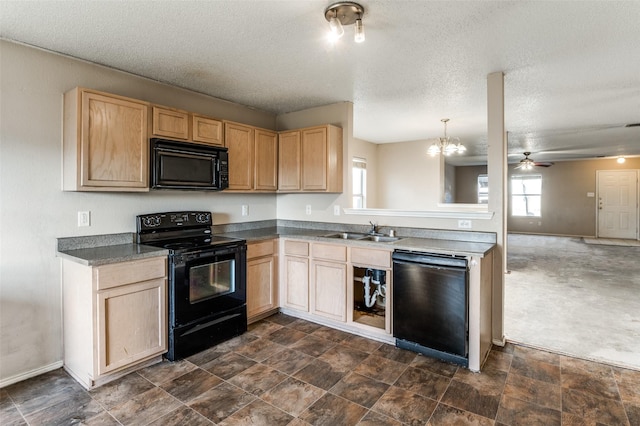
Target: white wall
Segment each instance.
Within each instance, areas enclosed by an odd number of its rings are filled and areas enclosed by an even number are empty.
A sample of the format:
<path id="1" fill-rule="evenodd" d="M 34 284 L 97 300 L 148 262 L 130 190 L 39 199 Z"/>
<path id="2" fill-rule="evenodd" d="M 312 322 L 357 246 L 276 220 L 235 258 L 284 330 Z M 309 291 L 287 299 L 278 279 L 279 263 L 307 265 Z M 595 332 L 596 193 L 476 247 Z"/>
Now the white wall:
<path id="1" fill-rule="evenodd" d="M 60 258 L 56 257 L 55 242 L 57 237 L 128 232 L 135 232 L 135 215 L 144 213 L 186 209 L 200 209 L 214 212 L 213 219 L 216 224 L 271 219 L 276 217 L 276 195 L 258 195 L 164 191 L 138 194 L 61 192 L 61 154 L 63 93 L 76 86 L 82 86 L 267 128 L 275 129 L 275 115 L 161 84 L 124 73 L 0 40 L 1 67 L 0 72 L 1 103 L 0 108 L 0 236 L 0 383 L 60 362 L 62 353 Z M 91 227 L 77 228 L 77 211 L 91 210 Z M 241 217 L 241 204 L 250 204 L 249 218 Z"/>
<path id="2" fill-rule="evenodd" d="M 432 157 L 426 154 L 431 142 L 425 141 L 413 141 L 400 143 L 382 144 L 378 145 L 378 189 L 377 193 L 378 205 L 369 207 L 403 210 L 435 210 L 441 198 L 441 189 L 443 172 L 441 168 L 444 164 L 441 156 Z"/>

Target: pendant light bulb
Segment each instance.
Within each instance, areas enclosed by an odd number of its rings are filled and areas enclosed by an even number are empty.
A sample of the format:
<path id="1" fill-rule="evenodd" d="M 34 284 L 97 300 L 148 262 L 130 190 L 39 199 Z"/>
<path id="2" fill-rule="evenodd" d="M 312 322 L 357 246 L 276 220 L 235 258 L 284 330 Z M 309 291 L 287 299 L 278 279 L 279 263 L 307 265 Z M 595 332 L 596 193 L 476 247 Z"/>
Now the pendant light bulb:
<path id="1" fill-rule="evenodd" d="M 362 21 L 359 17 L 355 22 L 355 30 L 354 41 L 357 43 L 361 43 L 365 41 L 365 37 L 363 25 Z"/>
<path id="2" fill-rule="evenodd" d="M 341 38 L 344 33 L 344 30 L 341 23 L 337 18 L 336 15 L 329 20 L 330 33 L 329 36 L 331 40 L 336 40 L 340 38 Z"/>

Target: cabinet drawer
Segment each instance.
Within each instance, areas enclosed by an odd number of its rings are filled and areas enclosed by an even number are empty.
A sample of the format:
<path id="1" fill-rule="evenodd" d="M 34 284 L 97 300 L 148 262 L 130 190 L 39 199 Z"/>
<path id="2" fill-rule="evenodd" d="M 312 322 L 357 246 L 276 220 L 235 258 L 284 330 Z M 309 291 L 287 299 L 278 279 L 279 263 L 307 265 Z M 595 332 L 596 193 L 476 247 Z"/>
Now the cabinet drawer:
<path id="1" fill-rule="evenodd" d="M 274 253 L 274 240 L 269 240 L 267 241 L 259 242 L 255 243 L 251 243 L 247 245 L 247 259 L 250 259 L 264 256 L 273 255 Z"/>
<path id="2" fill-rule="evenodd" d="M 335 261 L 346 262 L 347 258 L 347 247 L 340 245 L 316 244 L 312 244 L 312 257 L 315 259 L 333 260 Z"/>
<path id="3" fill-rule="evenodd" d="M 166 276 L 166 268 L 167 257 L 156 257 L 147 259 L 111 264 L 98 267 L 93 269 L 94 279 L 97 286 L 97 290 L 101 290 L 127 284 L 161 278 Z"/>
<path id="4" fill-rule="evenodd" d="M 284 242 L 284 251 L 286 255 L 309 256 L 309 243 L 300 241 L 292 241 L 288 240 Z"/>
<path id="5" fill-rule="evenodd" d="M 355 248 L 351 248 L 351 263 L 364 266 L 376 266 L 386 268 L 391 268 L 391 252 L 389 251 L 371 249 Z"/>

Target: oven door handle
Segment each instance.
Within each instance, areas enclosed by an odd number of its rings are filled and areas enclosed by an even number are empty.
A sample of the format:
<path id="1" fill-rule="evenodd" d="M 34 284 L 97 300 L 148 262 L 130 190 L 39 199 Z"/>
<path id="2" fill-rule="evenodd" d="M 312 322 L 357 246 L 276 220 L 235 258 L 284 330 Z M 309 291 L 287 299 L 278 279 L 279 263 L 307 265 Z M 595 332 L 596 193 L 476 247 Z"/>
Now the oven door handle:
<path id="1" fill-rule="evenodd" d="M 195 251 L 186 252 L 170 256 L 170 261 L 177 265 L 183 265 L 190 261 L 206 259 L 212 259 L 216 257 L 231 255 L 234 256 L 246 249 L 246 245 L 236 245 L 229 247 L 230 246 L 215 248 L 203 249 Z"/>

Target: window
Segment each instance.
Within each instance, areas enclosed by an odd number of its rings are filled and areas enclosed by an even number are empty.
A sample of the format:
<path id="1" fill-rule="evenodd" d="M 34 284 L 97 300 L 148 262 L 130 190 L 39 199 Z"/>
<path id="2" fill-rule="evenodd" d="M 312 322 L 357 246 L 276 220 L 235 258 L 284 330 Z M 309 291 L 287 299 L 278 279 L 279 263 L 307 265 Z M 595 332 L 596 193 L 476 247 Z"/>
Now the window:
<path id="1" fill-rule="evenodd" d="M 480 204 L 488 204 L 488 195 L 489 191 L 488 184 L 488 174 L 479 174 L 478 177 L 477 184 L 478 198 L 477 202 Z"/>
<path id="2" fill-rule="evenodd" d="M 541 175 L 513 175 L 511 178 L 511 202 L 512 216 L 516 216 L 541 217 L 541 192 L 542 180 Z"/>
<path id="3" fill-rule="evenodd" d="M 354 157 L 352 162 L 353 186 L 352 191 L 353 201 L 352 208 L 366 208 L 366 160 L 362 158 L 358 158 Z"/>

